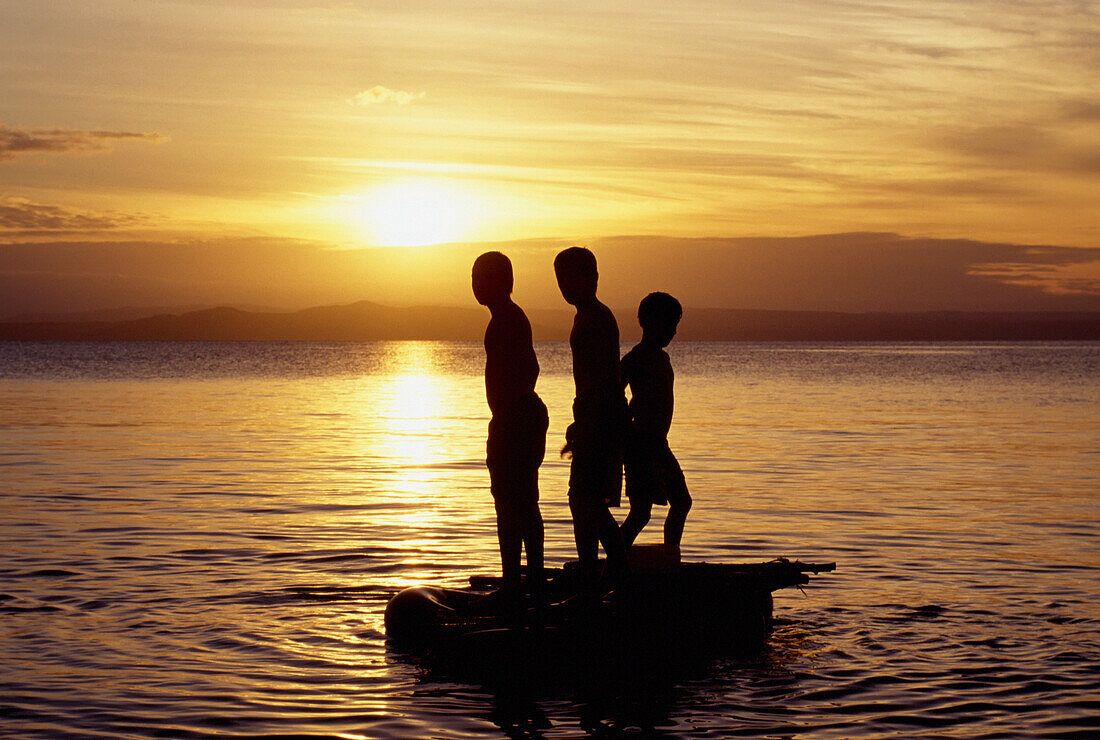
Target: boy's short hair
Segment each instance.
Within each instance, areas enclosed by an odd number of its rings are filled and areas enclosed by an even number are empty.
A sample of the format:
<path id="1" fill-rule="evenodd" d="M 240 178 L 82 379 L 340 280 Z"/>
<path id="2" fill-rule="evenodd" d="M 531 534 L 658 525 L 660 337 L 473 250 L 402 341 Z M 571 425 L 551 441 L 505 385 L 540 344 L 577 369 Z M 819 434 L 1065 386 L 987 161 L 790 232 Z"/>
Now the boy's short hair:
<path id="1" fill-rule="evenodd" d="M 597 273 L 597 264 L 595 256 L 591 251 L 584 247 L 574 246 L 561 251 L 555 258 L 554 264 L 555 272 L 595 277 Z"/>
<path id="2" fill-rule="evenodd" d="M 679 321 L 683 313 L 682 307 L 679 301 L 668 293 L 660 292 L 654 292 L 649 294 L 641 300 L 638 310 L 638 322 L 644 328 L 662 320 L 675 322 Z"/>
<path id="3" fill-rule="evenodd" d="M 482 254 L 476 258 L 473 267 L 474 272 L 485 276 L 495 281 L 503 284 L 509 294 L 513 291 L 514 283 L 514 278 L 512 264 L 509 258 L 499 251 L 491 251 Z"/>

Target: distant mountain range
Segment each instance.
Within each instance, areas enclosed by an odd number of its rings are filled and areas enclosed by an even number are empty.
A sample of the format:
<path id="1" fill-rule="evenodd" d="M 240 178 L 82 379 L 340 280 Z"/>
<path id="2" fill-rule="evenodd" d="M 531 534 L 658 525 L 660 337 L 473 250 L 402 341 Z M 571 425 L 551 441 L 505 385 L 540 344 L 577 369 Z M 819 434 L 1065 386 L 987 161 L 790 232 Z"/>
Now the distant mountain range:
<path id="1" fill-rule="evenodd" d="M 140 309 L 121 309 L 117 312 L 63 317 L 20 317 L 0 323 L 0 340 L 154 340 L 295 341 L 480 340 L 489 316 L 483 308 L 422 307 L 398 308 L 360 301 L 347 305 L 317 307 L 293 312 L 278 312 L 222 307 L 115 319 L 140 313 Z M 714 309 L 687 309 L 678 337 L 684 340 L 781 341 L 863 341 L 1100 340 L 1100 313 L 1035 312 L 1005 313 L 954 312 L 896 313 L 853 313 Z M 537 340 L 566 340 L 572 319 L 569 310 L 529 310 Z M 638 330 L 633 311 L 616 311 L 625 340 L 637 338 Z"/>

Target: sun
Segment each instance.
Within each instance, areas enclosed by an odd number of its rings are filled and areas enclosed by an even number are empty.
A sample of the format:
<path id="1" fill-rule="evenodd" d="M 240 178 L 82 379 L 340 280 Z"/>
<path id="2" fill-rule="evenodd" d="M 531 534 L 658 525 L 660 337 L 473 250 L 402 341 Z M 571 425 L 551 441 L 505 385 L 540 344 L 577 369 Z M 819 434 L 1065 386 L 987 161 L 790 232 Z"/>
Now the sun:
<path id="1" fill-rule="evenodd" d="M 480 216 L 480 204 L 472 193 L 456 184 L 445 180 L 416 178 L 387 182 L 352 200 L 350 217 L 372 243 L 382 246 L 417 246 L 457 241 L 466 238 Z"/>

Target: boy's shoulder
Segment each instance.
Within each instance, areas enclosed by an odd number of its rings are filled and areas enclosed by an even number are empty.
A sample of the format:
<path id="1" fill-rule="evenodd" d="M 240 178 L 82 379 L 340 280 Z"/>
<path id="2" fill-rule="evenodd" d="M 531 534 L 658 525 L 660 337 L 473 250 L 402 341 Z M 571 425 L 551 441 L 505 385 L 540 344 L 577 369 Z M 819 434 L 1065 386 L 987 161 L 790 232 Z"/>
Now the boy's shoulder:
<path id="1" fill-rule="evenodd" d="M 577 310 L 575 320 L 590 324 L 605 324 L 609 323 L 617 327 L 617 322 L 610 308 L 598 300 L 597 300 Z"/>
<path id="2" fill-rule="evenodd" d="M 529 338 L 531 333 L 530 323 L 524 311 L 517 304 L 513 303 L 493 313 L 486 327 L 486 337 L 512 338 L 521 339 Z"/>
<path id="3" fill-rule="evenodd" d="M 520 306 L 514 302 L 510 302 L 491 314 L 489 324 L 505 325 L 514 324 L 525 324 L 529 325 L 529 320 L 526 314 Z"/>
<path id="4" fill-rule="evenodd" d="M 636 362 L 644 356 L 645 352 L 645 347 L 640 343 L 633 346 L 630 350 L 625 353 L 622 359 L 623 363 L 632 362 Z"/>
<path id="5" fill-rule="evenodd" d="M 667 353 L 663 348 L 655 347 L 639 342 L 623 356 L 622 361 L 625 365 L 639 367 L 671 364 L 670 359 Z"/>
<path id="6" fill-rule="evenodd" d="M 617 320 L 613 312 L 609 307 L 602 303 L 598 303 L 598 308 L 600 315 L 600 320 L 609 325 L 617 334 L 618 330 Z"/>

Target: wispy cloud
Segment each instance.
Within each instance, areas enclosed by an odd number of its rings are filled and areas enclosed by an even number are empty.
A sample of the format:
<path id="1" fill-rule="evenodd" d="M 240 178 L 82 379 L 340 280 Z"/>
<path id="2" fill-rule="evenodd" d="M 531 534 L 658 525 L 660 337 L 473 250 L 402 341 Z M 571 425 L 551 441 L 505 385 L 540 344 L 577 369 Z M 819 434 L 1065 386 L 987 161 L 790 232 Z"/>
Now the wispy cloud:
<path id="1" fill-rule="evenodd" d="M 348 100 L 350 104 L 362 106 L 366 106 L 384 103 L 394 103 L 398 105 L 406 105 L 425 96 L 425 92 L 414 93 L 401 90 L 392 90 L 383 86 L 377 85 L 367 90 L 361 91 Z"/>
<path id="2" fill-rule="evenodd" d="M 984 162 L 1001 170 L 1019 169 L 1034 172 L 1058 170 L 1086 174 L 1100 174 L 1100 146 L 1089 143 L 1072 141 L 1068 136 L 1050 126 L 1028 123 L 981 126 L 955 129 L 944 134 L 941 139 L 944 148 L 970 159 Z M 1096 115 L 1093 111 L 1084 108 L 1079 112 L 1083 116 Z"/>
<path id="3" fill-rule="evenodd" d="M 507 195 L 509 206 L 486 216 L 485 238 L 634 232 L 686 235 L 802 234 L 863 229 L 1029 243 L 1100 245 L 1096 176 L 1100 174 L 1097 5 L 1077 0 L 925 0 L 785 0 L 779 3 L 706 1 L 589 3 L 314 0 L 202 1 L 166 4 L 163 14 L 133 14 L 117 3 L 76 3 L 65 14 L 51 13 L 48 3 L 19 3 L 0 26 L 0 64 L 8 73 L 0 84 L 9 123 L 65 121 L 170 121 L 173 137 L 187 140 L 162 167 L 130 167 L 123 159 L 52 157 L 48 168 L 26 152 L 95 152 L 144 133 L 0 128 L 0 161 L 0 191 L 24 195 L 94 188 L 103 207 L 169 212 L 151 200 L 195 196 L 193 212 L 273 231 L 314 237 L 283 196 L 289 191 L 359 192 L 367 179 L 342 163 L 362 159 L 436 168 Z M 103 124 L 104 128 L 166 129 L 163 123 Z"/>
<path id="4" fill-rule="evenodd" d="M 134 226 L 144 221 L 141 217 L 126 214 L 110 213 L 93 213 L 52 205 L 35 203 L 22 198 L 8 198 L 0 200 L 0 231 L 14 230 L 24 234 L 39 232 L 79 232 L 109 230 Z"/>
<path id="5" fill-rule="evenodd" d="M 1065 120 L 1073 122 L 1085 122 L 1092 123 L 1100 121 L 1100 102 L 1082 100 L 1066 102 L 1063 106 L 1063 112 Z"/>
<path id="6" fill-rule="evenodd" d="M 120 140 L 139 140 L 157 142 L 168 138 L 160 134 L 136 132 L 97 130 L 53 129 L 37 129 L 15 128 L 0 124 L 0 161 L 9 160 L 20 154 L 31 153 L 80 153 L 110 151 L 112 142 Z"/>

